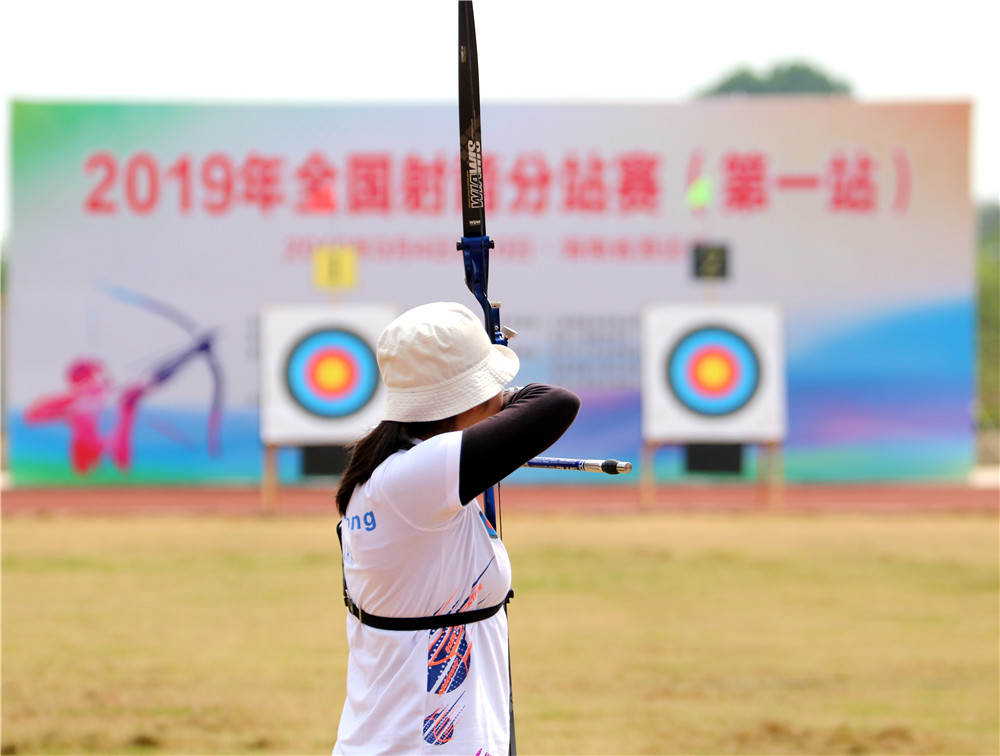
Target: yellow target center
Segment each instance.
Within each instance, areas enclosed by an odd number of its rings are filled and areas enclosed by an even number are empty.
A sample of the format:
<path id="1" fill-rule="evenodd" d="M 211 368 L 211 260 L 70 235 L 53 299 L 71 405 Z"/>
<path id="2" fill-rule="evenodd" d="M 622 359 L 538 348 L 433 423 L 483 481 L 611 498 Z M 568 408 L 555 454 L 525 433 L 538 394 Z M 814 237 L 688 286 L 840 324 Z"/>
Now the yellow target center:
<path id="1" fill-rule="evenodd" d="M 351 371 L 348 362 L 341 357 L 326 357 L 317 364 L 315 375 L 317 384 L 321 389 L 333 392 L 341 389 L 349 382 Z"/>
<path id="2" fill-rule="evenodd" d="M 698 362 L 696 369 L 696 379 L 699 385 L 711 390 L 718 390 L 725 386 L 732 379 L 733 373 L 732 365 L 725 359 L 717 355 L 708 355 Z"/>

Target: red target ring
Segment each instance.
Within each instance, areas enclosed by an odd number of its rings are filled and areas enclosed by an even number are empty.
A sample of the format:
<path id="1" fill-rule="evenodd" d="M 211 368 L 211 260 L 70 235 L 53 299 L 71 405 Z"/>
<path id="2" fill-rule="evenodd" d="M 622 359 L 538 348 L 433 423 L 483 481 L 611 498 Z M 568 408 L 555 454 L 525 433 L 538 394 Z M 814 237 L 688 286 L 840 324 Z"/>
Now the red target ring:
<path id="1" fill-rule="evenodd" d="M 697 350 L 693 353 L 687 366 L 688 378 L 692 386 L 696 386 L 699 391 L 708 396 L 726 396 L 740 380 L 740 364 L 731 351 L 715 346 L 707 346 Z"/>
<path id="2" fill-rule="evenodd" d="M 356 389 L 359 373 L 356 363 L 350 354 L 341 349 L 328 348 L 318 351 L 309 357 L 305 367 L 305 379 L 309 387 L 315 394 L 332 400 L 339 399 Z"/>

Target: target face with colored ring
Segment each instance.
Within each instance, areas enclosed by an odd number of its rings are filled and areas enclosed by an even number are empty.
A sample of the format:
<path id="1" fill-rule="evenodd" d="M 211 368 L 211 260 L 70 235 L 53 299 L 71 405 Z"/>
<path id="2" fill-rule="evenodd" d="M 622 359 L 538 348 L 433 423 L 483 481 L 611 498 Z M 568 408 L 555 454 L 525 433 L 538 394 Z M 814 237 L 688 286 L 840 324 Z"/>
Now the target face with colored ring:
<path id="1" fill-rule="evenodd" d="M 729 415 L 745 407 L 757 391 L 760 381 L 760 362 L 754 349 L 748 341 L 734 331 L 720 326 L 709 326 L 693 330 L 680 339 L 671 351 L 666 364 L 667 382 L 672 393 L 683 406 L 696 414 L 711 417 Z"/>
<path id="2" fill-rule="evenodd" d="M 331 419 L 342 418 L 357 413 L 371 401 L 379 386 L 379 374 L 375 355 L 367 342 L 355 334 L 345 330 L 331 328 L 316 331 L 302 338 L 290 351 L 285 364 L 285 383 L 292 398 L 303 409 L 313 415 Z"/>

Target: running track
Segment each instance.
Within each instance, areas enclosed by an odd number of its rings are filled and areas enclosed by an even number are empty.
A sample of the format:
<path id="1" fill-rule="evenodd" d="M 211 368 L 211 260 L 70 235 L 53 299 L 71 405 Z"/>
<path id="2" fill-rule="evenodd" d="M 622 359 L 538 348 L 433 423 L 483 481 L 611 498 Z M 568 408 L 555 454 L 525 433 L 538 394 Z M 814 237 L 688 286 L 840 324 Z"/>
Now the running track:
<path id="1" fill-rule="evenodd" d="M 643 506 L 638 489 L 635 485 L 525 486 L 511 484 L 502 487 L 502 507 L 505 512 L 581 513 L 639 513 L 645 511 L 702 513 L 871 513 L 875 514 L 938 513 L 997 514 L 1000 509 L 1000 489 L 950 485 L 786 485 L 780 495 L 769 495 L 767 491 L 754 485 L 705 486 L 682 485 L 657 487 L 652 501 Z M 3 516 L 49 514 L 92 515 L 181 515 L 192 514 L 261 515 L 336 515 L 332 486 L 281 488 L 274 508 L 265 507 L 258 488 L 141 488 L 8 489 L 0 496 L 0 512 Z"/>

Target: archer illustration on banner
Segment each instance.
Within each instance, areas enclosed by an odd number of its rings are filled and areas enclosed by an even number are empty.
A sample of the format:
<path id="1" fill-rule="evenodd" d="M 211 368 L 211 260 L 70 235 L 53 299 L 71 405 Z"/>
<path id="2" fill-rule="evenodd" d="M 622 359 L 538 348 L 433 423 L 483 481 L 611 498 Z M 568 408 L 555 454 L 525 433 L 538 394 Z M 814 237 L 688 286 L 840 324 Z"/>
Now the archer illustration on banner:
<path id="1" fill-rule="evenodd" d="M 64 421 L 70 429 L 69 461 L 75 473 L 85 475 L 94 470 L 105 455 L 120 472 L 131 470 L 133 453 L 133 433 L 141 402 L 164 385 L 192 360 L 203 356 L 212 376 L 213 386 L 206 435 L 208 450 L 213 457 L 221 451 L 220 441 L 224 380 L 221 366 L 213 350 L 215 335 L 213 331 L 200 330 L 192 319 L 174 307 L 140 293 L 109 284 L 102 284 L 97 287 L 110 297 L 161 316 L 180 326 L 190 337 L 190 342 L 180 350 L 155 364 L 145 377 L 130 382 L 119 390 L 114 386 L 106 368 L 100 360 L 88 357 L 73 359 L 66 371 L 67 391 L 62 394 L 41 397 L 29 405 L 24 412 L 24 420 L 30 425 Z M 102 416 L 110 405 L 115 415 L 110 432 L 101 433 Z"/>

